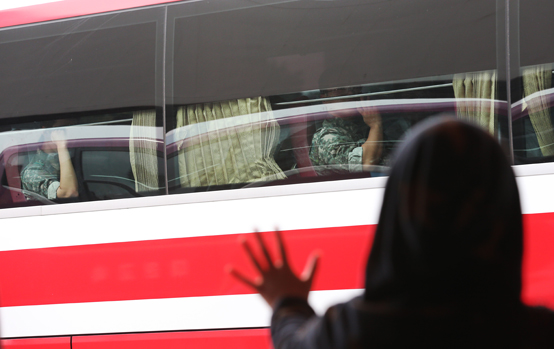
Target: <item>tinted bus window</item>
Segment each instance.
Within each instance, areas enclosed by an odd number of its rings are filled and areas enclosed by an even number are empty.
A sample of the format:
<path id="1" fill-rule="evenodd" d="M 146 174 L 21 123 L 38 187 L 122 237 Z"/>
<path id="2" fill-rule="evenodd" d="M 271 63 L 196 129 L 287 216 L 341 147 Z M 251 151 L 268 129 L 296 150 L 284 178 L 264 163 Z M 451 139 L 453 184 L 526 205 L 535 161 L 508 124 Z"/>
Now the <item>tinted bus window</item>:
<path id="1" fill-rule="evenodd" d="M 293 182 L 385 175 L 394 149 L 413 125 L 426 118 L 443 113 L 477 122 L 499 139 L 504 136 L 498 120 L 506 116 L 501 112 L 496 50 L 496 1 L 409 1 L 271 2 L 255 3 L 235 0 L 217 4 L 200 2 L 169 6 L 168 61 L 168 99 L 167 126 L 168 177 L 170 192 L 178 192 Z"/>
<path id="2" fill-rule="evenodd" d="M 149 9 L 12 28 L 0 29 L 0 94 L 3 98 L 0 113 L 0 139 L 2 186 L 0 193 L 0 203 L 3 207 L 118 198 L 166 193 L 163 161 L 162 98 L 163 9 Z"/>
<path id="3" fill-rule="evenodd" d="M 164 193 L 163 160 L 163 145 L 161 128 L 155 126 L 156 116 L 155 110 L 84 116 L 29 123 L 11 124 L 12 129 L 0 133 L 0 146 L 2 147 L 3 187 L 0 197 L 4 207 L 43 203 L 44 204 L 132 197 Z M 74 193 L 64 193 L 63 189 L 73 189 Z"/>
<path id="4" fill-rule="evenodd" d="M 554 66 L 554 48 L 547 43 L 554 39 L 554 25 L 551 19 L 554 13 L 551 2 L 542 0 L 531 0 L 520 3 L 519 21 L 520 25 L 520 63 L 516 68 L 519 73 L 512 82 L 513 87 L 513 112 L 514 153 L 516 163 L 526 163 L 549 162 L 554 161 L 554 128 L 553 109 L 554 91 L 552 83 L 552 73 Z"/>

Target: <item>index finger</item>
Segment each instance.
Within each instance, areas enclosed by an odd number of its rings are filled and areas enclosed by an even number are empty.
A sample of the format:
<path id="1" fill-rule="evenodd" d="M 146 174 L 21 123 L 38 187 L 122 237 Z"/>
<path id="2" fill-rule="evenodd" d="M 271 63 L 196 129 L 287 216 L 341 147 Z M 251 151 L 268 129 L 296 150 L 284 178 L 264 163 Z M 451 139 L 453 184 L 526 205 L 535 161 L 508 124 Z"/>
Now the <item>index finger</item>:
<path id="1" fill-rule="evenodd" d="M 283 265 L 286 266 L 288 265 L 288 262 L 286 250 L 283 243 L 280 231 L 278 230 L 275 231 L 275 232 L 278 248 Z"/>
<path id="2" fill-rule="evenodd" d="M 263 273 L 263 269 L 255 256 L 249 245 L 245 239 L 243 237 L 240 241 L 240 242 L 245 250 L 250 260 L 257 270 L 261 273 Z"/>
<path id="3" fill-rule="evenodd" d="M 262 238 L 260 233 L 256 231 L 255 236 L 258 241 L 261 251 L 267 262 L 269 268 L 273 268 L 274 266 L 273 262 Z"/>

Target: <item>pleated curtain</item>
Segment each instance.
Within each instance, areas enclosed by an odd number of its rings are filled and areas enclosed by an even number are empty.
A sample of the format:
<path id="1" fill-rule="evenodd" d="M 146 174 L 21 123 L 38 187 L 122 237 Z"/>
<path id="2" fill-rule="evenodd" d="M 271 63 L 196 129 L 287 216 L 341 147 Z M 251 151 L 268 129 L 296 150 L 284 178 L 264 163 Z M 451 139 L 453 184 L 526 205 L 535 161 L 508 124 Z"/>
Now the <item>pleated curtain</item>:
<path id="1" fill-rule="evenodd" d="M 134 112 L 130 133 L 129 143 L 130 151 L 130 159 L 132 171 L 135 181 L 135 190 L 139 193 L 157 190 L 159 189 L 159 181 L 158 162 L 156 128 L 156 111 L 142 111 Z"/>
<path id="2" fill-rule="evenodd" d="M 236 99 L 220 102 L 189 105 L 179 108 L 177 112 L 177 132 L 178 138 L 183 140 L 180 144 L 178 150 L 179 179 L 182 187 L 197 187 L 282 179 L 287 178 L 274 160 L 274 154 L 279 137 L 280 129 L 274 118 L 269 101 L 263 97 Z"/>
<path id="3" fill-rule="evenodd" d="M 460 74 L 456 74 L 453 79 L 453 85 L 456 101 L 457 117 L 472 122 L 482 127 L 494 135 L 497 122 L 495 110 L 496 88 L 496 71 L 484 71 L 484 72 Z"/>
<path id="4" fill-rule="evenodd" d="M 550 114 L 549 102 L 545 96 L 537 92 L 551 88 L 552 78 L 552 69 L 548 66 L 536 66 L 523 69 L 523 83 L 525 98 L 523 106 L 528 108 L 529 117 L 534 130 L 543 156 L 549 156 L 554 155 L 554 132 Z"/>

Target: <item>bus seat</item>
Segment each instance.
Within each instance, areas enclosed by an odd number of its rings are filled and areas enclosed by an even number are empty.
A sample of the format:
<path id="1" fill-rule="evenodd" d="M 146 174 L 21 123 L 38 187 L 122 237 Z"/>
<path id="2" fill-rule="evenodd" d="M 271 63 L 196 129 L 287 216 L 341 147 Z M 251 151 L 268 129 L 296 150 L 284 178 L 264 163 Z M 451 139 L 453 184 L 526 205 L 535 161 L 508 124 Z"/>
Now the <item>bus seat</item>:
<path id="1" fill-rule="evenodd" d="M 19 156 L 18 152 L 15 152 L 7 156 L 5 163 L 5 167 L 7 179 L 7 183 L 9 188 L 13 203 L 25 202 L 26 199 L 22 191 L 21 180 L 20 174 L 24 167 L 21 161 L 24 157 Z"/>
<path id="2" fill-rule="evenodd" d="M 299 174 L 302 177 L 312 177 L 317 176 L 310 158 L 309 157 L 311 142 L 311 138 L 313 138 L 314 131 L 310 124 L 306 115 L 300 115 L 295 118 L 295 122 L 290 124 L 291 137 L 291 141 L 293 148 L 293 153 L 296 159 L 297 164 L 297 168 L 301 170 Z"/>

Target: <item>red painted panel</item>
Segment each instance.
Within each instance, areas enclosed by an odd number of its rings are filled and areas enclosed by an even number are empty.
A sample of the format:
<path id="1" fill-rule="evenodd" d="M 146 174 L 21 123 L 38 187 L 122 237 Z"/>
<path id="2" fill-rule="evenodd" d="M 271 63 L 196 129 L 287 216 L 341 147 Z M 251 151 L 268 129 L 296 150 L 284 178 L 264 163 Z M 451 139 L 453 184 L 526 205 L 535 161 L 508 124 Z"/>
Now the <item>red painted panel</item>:
<path id="1" fill-rule="evenodd" d="M 180 0 L 62 0 L 60 1 L 11 9 L 0 11 L 0 27 L 12 26 L 53 20 L 106 12 L 152 5 L 163 3 L 175 2 Z"/>
<path id="2" fill-rule="evenodd" d="M 163 298 L 243 294 L 253 292 L 225 272 L 225 266 L 231 264 L 253 276 L 256 275 L 239 243 L 237 235 L 201 237 L 77 246 L 0 252 L 0 278 L 1 306 L 9 306 Z M 350 227 L 289 231 L 283 232 L 283 237 L 290 250 L 291 266 L 300 272 L 310 253 L 317 249 L 322 250 L 322 258 L 314 284 L 315 290 L 363 288 L 363 275 L 374 226 L 354 226 Z M 273 233 L 263 233 L 271 248 L 275 248 Z"/>
<path id="3" fill-rule="evenodd" d="M 200 331 L 194 332 L 157 333 L 91 336 L 73 337 L 72 349 L 156 349 L 160 348 L 169 349 L 179 349 L 183 348 L 192 349 L 268 349 L 272 348 L 270 341 L 270 334 L 268 329 L 255 329 L 251 330 Z"/>
<path id="4" fill-rule="evenodd" d="M 523 284 L 522 299 L 526 304 L 533 305 L 542 305 L 554 309 L 554 213 L 538 214 L 524 215 L 525 238 L 524 243 Z"/>
<path id="5" fill-rule="evenodd" d="M 227 264 L 232 264 L 254 276 L 254 271 L 237 241 L 237 235 L 216 236 L 120 243 L 0 252 L 0 265 L 7 266 L 0 269 L 0 282 L 1 306 L 8 306 L 122 300 L 241 294 L 253 292 L 236 281 L 223 271 Z M 363 288 L 363 273 L 374 226 L 355 226 L 351 227 L 287 231 L 282 234 L 290 249 L 291 262 L 296 271 L 301 269 L 311 251 L 319 249 L 323 252 L 320 268 L 315 280 L 314 290 Z M 526 304 L 554 307 L 554 213 L 524 215 L 525 235 L 525 246 L 522 299 Z M 266 237 L 273 247 L 273 239 L 265 233 Z"/>
<path id="6" fill-rule="evenodd" d="M 2 349 L 67 349 L 71 349 L 70 337 L 56 337 L 54 338 L 42 338 L 20 339 L 4 339 L 0 341 Z"/>

